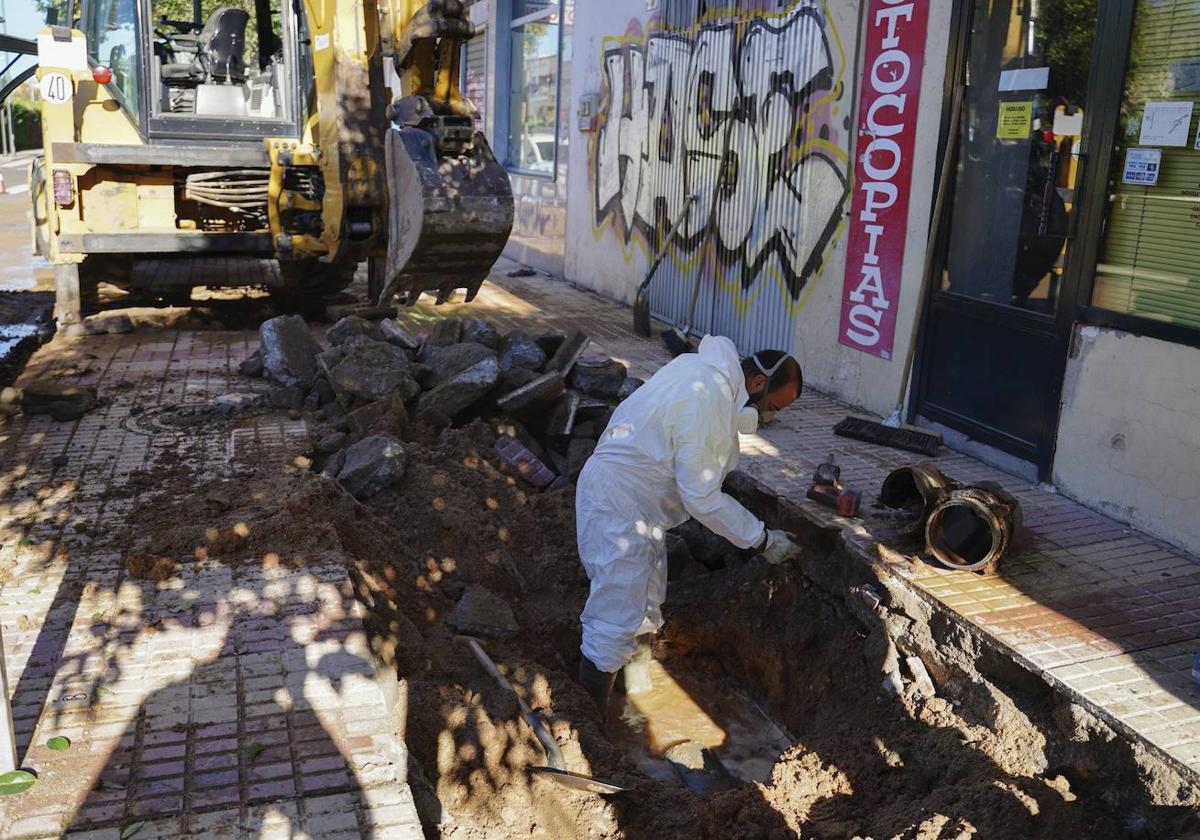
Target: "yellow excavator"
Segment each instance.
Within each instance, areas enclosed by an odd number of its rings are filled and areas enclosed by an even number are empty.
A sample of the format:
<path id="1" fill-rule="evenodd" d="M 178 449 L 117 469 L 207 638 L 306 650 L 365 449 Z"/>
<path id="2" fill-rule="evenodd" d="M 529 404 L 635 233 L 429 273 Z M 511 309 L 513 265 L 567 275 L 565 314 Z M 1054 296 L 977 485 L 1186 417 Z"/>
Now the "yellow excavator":
<path id="1" fill-rule="evenodd" d="M 370 294 L 378 301 L 411 303 L 428 291 L 441 303 L 460 287 L 472 299 L 507 240 L 514 216 L 510 182 L 475 123 L 476 108 L 459 93 L 462 46 L 475 33 L 463 0 L 189 0 L 141 0 L 84 0 L 65 17 L 73 26 L 50 25 L 38 34 L 36 76 L 41 99 L 44 155 L 33 164 L 34 248 L 55 266 L 56 314 L 61 328 L 79 324 L 94 301 L 99 282 L 129 285 L 135 258 L 169 255 L 275 257 L 281 269 L 263 278 L 272 293 L 299 307 L 348 286 L 359 263 L 367 262 Z"/>

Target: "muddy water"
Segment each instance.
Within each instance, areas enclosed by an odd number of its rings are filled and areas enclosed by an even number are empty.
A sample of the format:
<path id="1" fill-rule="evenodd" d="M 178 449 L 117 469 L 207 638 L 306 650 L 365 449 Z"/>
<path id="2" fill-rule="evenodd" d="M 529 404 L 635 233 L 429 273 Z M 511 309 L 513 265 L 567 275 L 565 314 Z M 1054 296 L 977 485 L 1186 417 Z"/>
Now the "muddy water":
<path id="1" fill-rule="evenodd" d="M 734 686 L 668 667 L 658 660 L 651 663 L 653 686 L 650 691 L 615 698 L 614 702 L 621 711 L 610 732 L 613 739 L 647 775 L 662 781 L 678 783 L 678 778 L 662 754 L 671 747 L 685 741 L 694 741 L 710 748 L 734 776 L 743 781 L 769 781 L 772 770 L 781 753 L 790 747 L 791 741 L 779 726 L 762 713 L 750 697 Z"/>

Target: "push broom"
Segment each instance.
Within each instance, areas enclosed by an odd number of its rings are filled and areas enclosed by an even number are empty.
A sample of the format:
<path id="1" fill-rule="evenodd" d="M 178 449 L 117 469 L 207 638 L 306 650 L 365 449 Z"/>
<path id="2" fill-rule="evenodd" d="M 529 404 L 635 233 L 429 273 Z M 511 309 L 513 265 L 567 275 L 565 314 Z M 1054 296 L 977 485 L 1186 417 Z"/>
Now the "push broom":
<path id="1" fill-rule="evenodd" d="M 942 442 L 942 435 L 928 430 L 902 427 L 902 417 L 914 361 L 917 336 L 923 321 L 925 302 L 931 285 L 934 268 L 934 251 L 957 147 L 964 91 L 962 84 L 956 87 L 951 112 L 950 129 L 946 150 L 940 164 L 939 176 L 925 253 L 916 321 L 909 337 L 896 406 L 893 412 L 883 421 L 874 421 L 855 416 L 848 416 L 835 426 L 834 433 L 841 436 L 935 457 Z"/>

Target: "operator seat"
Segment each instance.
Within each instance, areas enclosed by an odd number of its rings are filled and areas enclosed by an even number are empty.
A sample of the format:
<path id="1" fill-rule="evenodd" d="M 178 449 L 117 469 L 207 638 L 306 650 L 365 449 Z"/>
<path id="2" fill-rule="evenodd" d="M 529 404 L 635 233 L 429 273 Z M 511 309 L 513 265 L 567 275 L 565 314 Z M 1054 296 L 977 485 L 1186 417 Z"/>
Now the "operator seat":
<path id="1" fill-rule="evenodd" d="M 170 87 L 189 87 L 204 83 L 242 83 L 246 77 L 245 52 L 245 35 L 250 15 L 245 10 L 229 7 L 220 7 L 210 15 L 200 33 L 198 40 L 199 51 L 196 60 L 189 64 L 164 64 L 161 71 L 163 82 Z"/>

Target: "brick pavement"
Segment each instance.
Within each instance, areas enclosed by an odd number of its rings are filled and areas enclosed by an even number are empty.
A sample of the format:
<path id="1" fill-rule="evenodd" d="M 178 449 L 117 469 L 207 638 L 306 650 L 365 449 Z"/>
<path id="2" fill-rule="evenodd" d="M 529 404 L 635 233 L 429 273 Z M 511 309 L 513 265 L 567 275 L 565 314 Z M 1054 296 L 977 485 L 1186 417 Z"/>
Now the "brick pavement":
<path id="1" fill-rule="evenodd" d="M 129 576 L 121 551 L 104 545 L 105 526 L 130 512 L 140 488 L 129 477 L 165 457 L 188 460 L 198 474 L 235 479 L 247 460 L 285 465 L 288 453 L 308 437 L 303 423 L 275 413 L 183 429 L 169 422 L 171 407 L 205 404 L 217 394 L 249 388 L 234 369 L 255 341 L 254 333 L 145 329 L 131 335 L 57 339 L 35 354 L 23 380 L 45 378 L 97 386 L 104 404 L 75 423 L 58 423 L 44 416 L 16 417 L 0 428 L 0 614 L 22 766 L 37 770 L 38 784 L 20 796 L 0 797 L 0 837 L 117 838 L 139 823 L 135 837 L 418 838 L 422 835 L 406 780 L 406 755 L 384 678 L 375 669 L 362 626 L 362 613 L 339 557 L 315 558 L 297 570 L 249 557 L 185 564 L 176 577 L 161 585 Z M 50 751 L 46 740 L 60 734 L 72 740 L 69 751 Z"/>
<path id="2" fill-rule="evenodd" d="M 230 371 L 256 339 L 251 332 L 203 332 L 164 329 L 131 335 L 57 340 L 36 355 L 26 378 L 46 375 L 99 386 L 108 402 L 75 424 L 21 417 L 0 428 L 0 605 L 17 727 L 26 764 L 40 771 L 40 783 L 23 796 L 0 801 L 0 837 L 119 837 L 123 827 L 144 821 L 136 836 L 420 837 L 404 775 L 404 745 L 391 736 L 386 702 L 370 664 L 355 602 L 339 562 L 318 559 L 299 572 L 265 567 L 262 563 L 196 564 L 162 590 L 126 575 L 122 558 L 95 545 L 98 529 L 133 506 L 128 477 L 181 443 L 157 411 L 172 404 L 202 403 L 219 393 L 248 387 Z M 997 480 L 1021 499 L 1031 539 L 991 577 L 941 570 L 921 561 L 883 553 L 884 563 L 919 592 L 1006 645 L 1019 660 L 1196 779 L 1200 768 L 1200 692 L 1190 678 L 1190 656 L 1200 645 L 1200 564 L 1197 559 L 1061 497 L 952 451 L 935 460 L 948 475 L 963 481 Z M 406 309 L 402 317 L 418 329 L 453 313 L 487 317 L 503 329 L 583 328 L 601 350 L 627 363 L 634 374 L 647 376 L 668 360 L 660 344 L 633 335 L 629 309 L 547 277 L 508 278 L 504 262 L 473 304 Z M 848 483 L 873 493 L 889 470 L 914 459 L 902 452 L 834 437 L 830 431 L 847 407 L 811 391 L 777 423 L 744 442 L 741 468 L 827 525 L 845 525 L 802 497 L 814 465 L 833 452 Z M 212 471 L 235 477 L 239 458 L 280 458 L 303 432 L 301 424 L 271 415 L 190 441 L 189 452 Z M 44 743 L 56 733 L 72 737 L 71 751 L 53 754 Z"/>
<path id="3" fill-rule="evenodd" d="M 1193 782 L 1200 783 L 1200 691 L 1190 674 L 1192 654 L 1200 649 L 1200 558 L 1116 522 L 1054 492 L 947 449 L 933 459 L 837 437 L 831 428 L 850 411 L 847 406 L 809 389 L 796 406 L 754 437 L 744 438 L 740 469 L 795 503 L 822 524 L 846 525 L 829 511 L 803 498 L 815 466 L 832 453 L 841 467 L 843 481 L 871 499 L 889 471 L 903 465 L 929 460 L 950 476 L 963 482 L 996 481 L 1021 500 L 1029 545 L 1007 557 L 997 574 L 988 576 L 941 569 L 922 560 L 881 551 L 890 569 L 926 596 L 998 640 L 1017 659 L 1088 706 L 1117 729 L 1144 741 Z M 543 276 L 507 277 L 514 264 L 503 260 L 476 300 L 467 306 L 452 302 L 436 308 L 423 302 L 402 315 L 414 327 L 427 328 L 432 319 L 453 315 L 486 317 L 503 329 L 584 329 L 598 349 L 626 363 L 634 375 L 647 376 L 670 359 L 658 341 L 645 341 L 632 332 L 631 310 L 588 291 Z"/>

